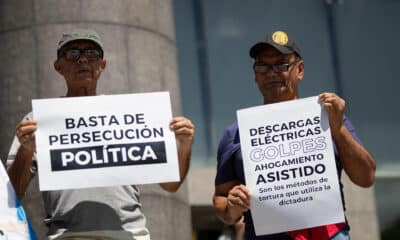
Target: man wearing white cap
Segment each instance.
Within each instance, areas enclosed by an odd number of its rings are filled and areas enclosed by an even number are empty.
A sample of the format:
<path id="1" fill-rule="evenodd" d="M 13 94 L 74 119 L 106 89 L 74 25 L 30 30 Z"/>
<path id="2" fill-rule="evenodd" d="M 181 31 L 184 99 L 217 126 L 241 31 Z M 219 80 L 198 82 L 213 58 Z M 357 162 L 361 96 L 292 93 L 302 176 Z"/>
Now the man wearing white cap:
<path id="1" fill-rule="evenodd" d="M 43 200 L 47 216 L 45 222 L 49 228 L 48 235 L 50 239 L 126 239 L 149 240 L 150 236 L 147 228 L 139 199 L 140 194 L 136 186 L 116 186 L 99 188 L 77 189 L 43 192 Z M 57 59 L 54 63 L 55 70 L 64 77 L 67 87 L 66 97 L 92 96 L 96 95 L 97 82 L 106 65 L 104 57 L 103 44 L 98 34 L 94 30 L 77 29 L 63 34 L 58 44 Z M 36 150 L 34 138 L 37 127 L 36 121 L 32 119 L 32 115 L 28 114 L 17 126 L 15 138 L 7 162 L 10 179 L 19 197 L 23 197 L 27 188 L 29 181 L 36 172 Z M 194 133 L 194 125 L 186 117 L 174 117 L 170 123 L 170 127 L 175 133 L 178 143 L 179 170 L 181 178 L 179 182 L 159 184 L 163 189 L 170 192 L 176 191 L 184 179 L 188 171 Z"/>

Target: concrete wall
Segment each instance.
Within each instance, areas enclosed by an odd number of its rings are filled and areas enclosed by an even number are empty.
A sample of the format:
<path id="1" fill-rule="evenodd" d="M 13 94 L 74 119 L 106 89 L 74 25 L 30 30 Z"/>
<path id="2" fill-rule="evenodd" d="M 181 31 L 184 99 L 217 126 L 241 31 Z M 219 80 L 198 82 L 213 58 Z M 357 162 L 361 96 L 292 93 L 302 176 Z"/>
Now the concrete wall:
<path id="1" fill-rule="evenodd" d="M 2 0 L 0 4 L 0 40 L 2 47 L 0 54 L 2 61 L 0 68 L 0 103 L 3 111 L 0 116 L 2 137 L 0 147 L 0 157 L 5 160 L 17 124 L 25 114 L 31 110 L 31 99 L 38 98 L 58 97 L 65 94 L 66 88 L 63 79 L 53 70 L 53 62 L 56 57 L 56 45 L 63 31 L 77 27 L 93 28 L 101 35 L 105 48 L 105 57 L 108 62 L 106 69 L 99 81 L 99 94 L 125 93 L 170 90 L 174 115 L 178 115 L 180 111 L 179 85 L 177 72 L 175 38 L 172 5 L 172 0 L 57 0 L 16 0 L 12 1 Z M 145 213 L 148 218 L 148 226 L 155 239 L 189 239 L 191 234 L 190 211 L 188 203 L 186 186 L 176 194 L 163 194 L 158 186 L 149 185 L 142 188 L 142 201 Z M 29 198 L 24 201 L 29 209 L 40 210 L 36 205 L 40 200 L 40 194 L 33 194 L 35 201 Z M 41 226 L 40 213 L 38 210 L 33 221 Z M 38 193 L 33 182 L 29 191 Z M 180 228 L 170 228 L 174 225 Z"/>
<path id="2" fill-rule="evenodd" d="M 342 179 L 344 185 L 344 189 L 346 208 L 346 216 L 348 220 L 350 227 L 350 234 L 352 239 L 356 240 L 360 239 L 365 240 L 380 240 L 380 235 L 377 214 L 374 191 L 374 187 L 367 188 L 363 188 L 359 187 L 352 183 L 346 174 L 343 174 Z"/>

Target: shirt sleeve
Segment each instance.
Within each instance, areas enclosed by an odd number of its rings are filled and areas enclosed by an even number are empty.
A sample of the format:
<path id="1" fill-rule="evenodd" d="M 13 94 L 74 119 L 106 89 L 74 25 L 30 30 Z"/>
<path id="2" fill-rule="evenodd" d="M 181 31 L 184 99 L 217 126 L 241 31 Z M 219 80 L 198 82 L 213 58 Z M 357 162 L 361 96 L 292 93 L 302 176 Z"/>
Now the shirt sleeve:
<path id="1" fill-rule="evenodd" d="M 219 144 L 217 158 L 217 172 L 215 180 L 215 186 L 229 181 L 238 179 L 235 169 L 235 161 L 237 161 L 235 154 L 240 148 L 240 141 L 236 140 L 237 130 L 237 125 L 234 124 L 225 129 L 223 136 Z"/>
<path id="2" fill-rule="evenodd" d="M 355 129 L 352 124 L 350 120 L 349 120 L 347 116 L 344 116 L 343 119 L 343 121 L 346 127 L 352 135 L 355 140 L 362 146 L 363 146 L 362 142 L 361 141 L 357 135 Z"/>

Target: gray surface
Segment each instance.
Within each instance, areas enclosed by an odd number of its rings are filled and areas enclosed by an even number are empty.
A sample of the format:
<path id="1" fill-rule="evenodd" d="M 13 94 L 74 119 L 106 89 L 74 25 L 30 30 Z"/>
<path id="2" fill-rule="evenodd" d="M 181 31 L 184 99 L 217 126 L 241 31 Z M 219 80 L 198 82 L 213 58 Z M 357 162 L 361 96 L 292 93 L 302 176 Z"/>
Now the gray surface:
<path id="1" fill-rule="evenodd" d="M 42 195 L 39 191 L 38 179 L 36 176 L 30 183 L 27 191 L 26 196 L 22 201 L 22 204 L 29 220 L 39 240 L 46 239 L 47 233 L 47 228 L 43 222 L 45 215 L 45 211 L 43 205 Z"/>
<path id="2" fill-rule="evenodd" d="M 3 60 L 0 68 L 0 102 L 2 113 L 0 117 L 2 137 L 0 146 L 2 159 L 6 159 L 8 151 L 11 145 L 13 135 L 16 124 L 27 113 L 30 108 L 30 99 L 34 97 L 37 88 L 36 81 L 36 71 L 35 60 L 35 44 L 31 37 L 33 33 L 32 29 L 27 28 L 13 31 L 7 31 L 0 34 L 0 39 L 3 49 L 0 53 L 0 58 Z"/>
<path id="3" fill-rule="evenodd" d="M 0 69 L 0 102 L 3 113 L 0 118 L 2 125 L 0 130 L 3 134 L 0 147 L 0 157 L 5 160 L 14 134 L 16 124 L 31 108 L 30 100 L 36 98 L 58 97 L 64 95 L 66 90 L 64 80 L 53 70 L 53 62 L 56 56 L 56 44 L 64 30 L 79 27 L 94 28 L 102 37 L 105 47 L 105 57 L 108 61 L 106 69 L 99 81 L 99 94 L 127 93 L 170 90 L 174 115 L 180 114 L 179 84 L 177 73 L 175 39 L 172 6 L 172 1 L 144 0 L 127 1 L 119 0 L 78 0 L 74 1 L 66 0 L 54 1 L 50 0 L 18 1 L 0 1 L 0 42 L 4 45 L 0 55 L 2 62 Z M 158 186 L 143 186 L 142 202 L 148 219 L 148 227 L 154 239 L 189 239 L 191 232 L 190 210 L 187 198 L 187 189 L 175 194 L 163 194 Z M 32 194 L 23 201 L 34 226 L 42 226 L 41 198 L 34 181 L 29 190 Z M 46 229 L 38 230 L 41 240 Z M 179 231 L 174 230 L 171 226 L 179 226 Z"/>
<path id="4" fill-rule="evenodd" d="M 400 177 L 382 177 L 377 180 L 375 186 L 375 192 L 380 228 L 382 232 L 394 226 L 396 222 L 398 223 L 400 219 L 400 210 L 399 206 L 400 196 Z"/>
<path id="5" fill-rule="evenodd" d="M 140 186 L 142 193 L 141 201 L 143 205 L 143 210 L 149 224 L 152 239 L 157 240 L 173 240 L 177 239 L 186 240 L 190 239 L 191 233 L 191 215 L 190 211 L 186 211 L 189 203 L 187 199 L 187 184 L 180 187 L 182 188 L 176 193 L 172 194 L 161 191 L 159 185 L 150 185 Z"/>
<path id="6" fill-rule="evenodd" d="M 28 0 L 24 1 L 0 1 L 0 32 L 12 30 L 29 26 L 32 24 L 34 15 L 32 10 L 33 2 L 32 0 Z"/>
<path id="7" fill-rule="evenodd" d="M 378 224 L 374 191 L 374 187 L 366 188 L 362 188 L 357 186 L 350 181 L 346 174 L 343 174 L 342 179 L 344 185 L 344 189 L 346 208 L 346 216 L 349 222 L 351 228 L 350 233 L 351 238 L 356 240 L 360 239 L 367 240 L 376 240 L 380 239 L 379 232 L 379 228 Z"/>

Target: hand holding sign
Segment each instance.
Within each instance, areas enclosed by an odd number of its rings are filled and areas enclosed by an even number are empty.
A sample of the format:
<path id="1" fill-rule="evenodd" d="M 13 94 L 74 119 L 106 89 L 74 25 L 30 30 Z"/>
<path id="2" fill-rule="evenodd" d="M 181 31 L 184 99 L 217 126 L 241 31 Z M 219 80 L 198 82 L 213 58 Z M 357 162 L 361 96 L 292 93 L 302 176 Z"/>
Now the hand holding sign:
<path id="1" fill-rule="evenodd" d="M 332 135 L 334 135 L 344 126 L 342 121 L 345 107 L 345 101 L 334 93 L 323 93 L 319 95 L 319 98 L 323 106 L 327 112 L 331 129 Z"/>
<path id="2" fill-rule="evenodd" d="M 159 185 L 165 190 L 170 192 L 174 192 L 178 189 L 182 182 L 185 178 L 189 169 L 192 146 L 194 138 L 194 126 L 192 122 L 188 119 L 181 116 L 173 118 L 170 122 L 170 128 L 174 131 L 176 139 L 179 143 L 178 150 L 179 168 L 180 178 L 180 182 L 162 183 Z"/>
<path id="3" fill-rule="evenodd" d="M 37 128 L 37 122 L 32 120 L 23 120 L 17 125 L 16 130 L 16 134 L 20 143 L 23 148 L 29 151 L 34 152 L 36 147 L 35 146 L 35 132 Z"/>
<path id="4" fill-rule="evenodd" d="M 239 216 L 238 218 L 242 216 L 244 212 L 248 211 L 250 208 L 250 192 L 248 188 L 246 186 L 242 185 L 237 185 L 230 190 L 227 199 L 227 205 L 228 211 L 230 211 L 233 216 Z"/>
<path id="5" fill-rule="evenodd" d="M 31 177 L 30 173 L 30 169 L 32 162 L 33 157 L 36 150 L 35 137 L 35 133 L 37 129 L 37 122 L 30 119 L 24 119 L 17 125 L 16 130 L 16 135 L 21 146 L 16 154 L 18 155 L 20 160 L 15 162 L 8 170 L 11 179 L 18 197 L 22 198 L 24 195 L 30 179 Z"/>
<path id="6" fill-rule="evenodd" d="M 194 138 L 194 126 L 192 122 L 188 119 L 184 117 L 180 116 L 181 117 L 175 117 L 171 120 L 170 125 L 171 129 L 175 132 L 175 134 L 177 141 L 181 144 L 188 144 L 191 146 L 193 142 Z"/>

